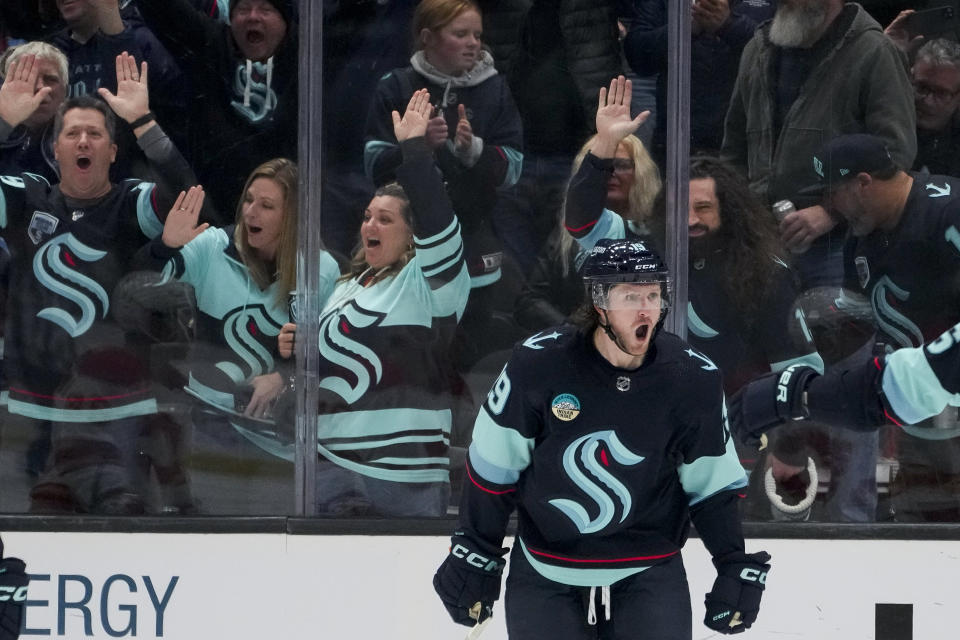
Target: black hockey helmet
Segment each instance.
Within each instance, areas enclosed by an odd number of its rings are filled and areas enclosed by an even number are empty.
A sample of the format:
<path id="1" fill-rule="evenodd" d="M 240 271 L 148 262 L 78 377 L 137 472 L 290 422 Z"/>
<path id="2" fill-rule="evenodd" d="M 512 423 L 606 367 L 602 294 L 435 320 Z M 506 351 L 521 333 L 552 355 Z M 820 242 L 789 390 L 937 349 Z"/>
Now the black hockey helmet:
<path id="1" fill-rule="evenodd" d="M 600 239 L 586 257 L 581 270 L 587 294 L 595 306 L 601 309 L 610 309 L 609 291 L 613 285 L 625 283 L 642 284 L 660 284 L 662 307 L 664 317 L 669 306 L 670 288 L 670 280 L 667 268 L 658 255 L 647 247 L 645 243 L 639 240 L 609 239 Z"/>

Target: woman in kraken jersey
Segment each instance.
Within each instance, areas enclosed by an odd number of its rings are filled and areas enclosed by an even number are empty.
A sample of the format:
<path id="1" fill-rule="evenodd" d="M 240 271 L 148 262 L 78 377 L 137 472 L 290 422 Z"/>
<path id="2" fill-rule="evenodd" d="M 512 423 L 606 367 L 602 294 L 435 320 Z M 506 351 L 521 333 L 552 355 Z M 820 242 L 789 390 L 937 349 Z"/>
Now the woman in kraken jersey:
<path id="1" fill-rule="evenodd" d="M 277 371 L 276 346 L 281 327 L 290 320 L 288 296 L 296 287 L 296 268 L 298 204 L 298 167 L 289 159 L 279 158 L 264 162 L 249 175 L 237 208 L 235 224 L 221 229 L 196 224 L 204 193 L 198 186 L 183 195 L 167 216 L 163 234 L 149 245 L 150 257 L 162 266 L 165 279 L 174 278 L 194 286 L 197 309 L 196 336 L 187 359 L 186 391 L 217 412 L 195 415 L 195 449 L 241 459 L 248 463 L 259 461 L 269 467 L 272 460 L 237 437 L 237 432 L 266 452 L 293 461 L 292 427 L 275 426 L 271 418 L 272 401 L 286 388 L 288 376 Z M 324 251 L 319 258 L 321 304 L 328 296 L 339 273 L 336 261 Z M 270 508 L 269 502 L 258 504 L 252 494 L 247 494 L 246 512 L 258 508 Z M 283 503 L 271 500 L 274 509 Z M 257 476 L 246 478 L 257 483 Z"/>
<path id="2" fill-rule="evenodd" d="M 403 158 L 396 170 L 398 183 L 381 186 L 366 209 L 360 231 L 360 246 L 353 256 L 349 272 L 340 279 L 320 315 L 320 414 L 318 425 L 317 503 L 320 514 L 343 515 L 366 513 L 393 516 L 443 516 L 449 499 L 449 442 L 452 422 L 450 384 L 453 374 L 448 354 L 451 340 L 465 307 L 470 288 L 459 225 L 424 137 L 430 113 L 429 93 L 423 88 L 413 93 L 402 120 L 397 111 L 392 112 L 394 130 Z M 294 326 L 288 325 L 280 335 L 281 356 L 292 353 Z"/>
<path id="3" fill-rule="evenodd" d="M 736 495 L 747 483 L 727 427 L 720 376 L 715 366 L 678 337 L 661 331 L 669 302 L 669 281 L 664 263 L 639 241 L 601 239 L 587 257 L 582 270 L 589 300 L 578 315 L 578 326 L 565 325 L 536 334 L 517 346 L 478 414 L 467 459 L 467 478 L 460 507 L 460 528 L 453 536 L 450 553 L 433 580 L 435 588 L 455 622 L 472 626 L 490 616 L 499 591 L 508 516 L 517 508 L 518 526 L 506 589 L 506 619 L 510 638 L 656 638 L 660 640 L 690 640 L 691 610 L 688 585 L 680 553 L 692 519 L 720 575 L 707 597 L 706 626 L 726 634 L 744 630 L 756 619 L 769 561 L 767 553 L 745 554 Z"/>

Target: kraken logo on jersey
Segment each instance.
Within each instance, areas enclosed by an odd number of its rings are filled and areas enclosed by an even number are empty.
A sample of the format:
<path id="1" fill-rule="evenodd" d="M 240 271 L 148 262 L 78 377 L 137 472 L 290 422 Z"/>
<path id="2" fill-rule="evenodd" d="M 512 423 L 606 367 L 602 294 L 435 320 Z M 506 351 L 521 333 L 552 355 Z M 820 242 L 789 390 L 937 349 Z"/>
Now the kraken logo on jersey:
<path id="1" fill-rule="evenodd" d="M 235 363 L 221 362 L 216 365 L 231 377 L 236 383 L 270 371 L 274 369 L 274 361 L 270 351 L 254 337 L 259 333 L 274 339 L 279 333 L 281 325 L 268 314 L 263 304 L 257 304 L 235 308 L 226 314 L 222 322 L 222 328 L 225 341 L 242 362 L 248 366 L 248 371 L 241 370 Z"/>
<path id="2" fill-rule="evenodd" d="M 366 328 L 380 324 L 385 317 L 385 313 L 377 312 L 360 307 L 354 298 L 339 311 L 333 310 L 320 319 L 320 329 L 319 342 L 320 356 L 333 364 L 348 370 L 356 379 L 355 384 L 340 376 L 328 376 L 320 380 L 319 386 L 335 393 L 351 404 L 360 399 L 372 385 L 379 382 L 383 373 L 383 366 L 380 357 L 369 347 L 349 337 L 351 328 Z"/>
<path id="3" fill-rule="evenodd" d="M 599 510 L 595 518 L 590 517 L 586 508 L 572 499 L 553 499 L 548 502 L 570 518 L 582 535 L 600 532 L 616 518 L 617 505 L 615 499 L 620 505 L 619 524 L 626 519 L 632 507 L 632 497 L 629 489 L 608 470 L 610 463 L 608 455 L 621 465 L 632 466 L 644 461 L 644 457 L 633 453 L 622 444 L 613 430 L 606 430 L 585 435 L 572 442 L 566 449 L 563 456 L 563 467 L 570 479 L 588 496 L 595 502 Z"/>
<path id="4" fill-rule="evenodd" d="M 106 256 L 107 252 L 90 248 L 74 237 L 71 232 L 53 238 L 38 250 L 33 259 L 33 269 L 37 281 L 50 291 L 63 297 L 77 305 L 80 310 L 80 319 L 75 318 L 69 311 L 56 307 L 47 307 L 37 313 L 37 317 L 54 323 L 62 328 L 72 337 L 78 337 L 87 331 L 96 319 L 98 301 L 101 308 L 100 316 L 105 317 L 109 308 L 109 300 L 106 292 L 100 284 L 91 278 L 76 271 L 77 260 L 89 263 L 95 262 Z"/>
<path id="5" fill-rule="evenodd" d="M 922 333 L 917 325 L 893 307 L 888 300 L 888 291 L 896 300 L 905 301 L 910 297 L 910 292 L 898 286 L 888 276 L 884 276 L 878 280 L 871 293 L 871 302 L 877 321 L 878 326 L 895 342 L 897 347 L 913 347 L 921 345 L 924 341 Z"/>
<path id="6" fill-rule="evenodd" d="M 241 99 L 231 101 L 231 105 L 235 111 L 252 123 L 260 122 L 269 116 L 277 105 L 277 96 L 271 87 L 272 73 L 272 61 L 266 64 L 255 62 L 245 65 L 237 65 L 234 84 L 234 93 Z"/>

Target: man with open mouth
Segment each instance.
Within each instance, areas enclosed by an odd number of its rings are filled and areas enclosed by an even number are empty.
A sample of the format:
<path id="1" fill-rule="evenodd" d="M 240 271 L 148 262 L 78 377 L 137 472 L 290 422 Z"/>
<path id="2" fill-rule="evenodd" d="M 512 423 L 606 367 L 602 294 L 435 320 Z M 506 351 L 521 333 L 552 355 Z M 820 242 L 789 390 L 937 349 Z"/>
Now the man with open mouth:
<path id="1" fill-rule="evenodd" d="M 116 157 L 116 115 L 127 122 L 156 170 L 177 191 L 195 182 L 188 165 L 160 128 L 149 109 L 147 66 L 124 54 L 116 58 L 117 94 L 100 89 L 102 99 L 82 95 L 63 102 L 54 124 L 54 151 L 62 180 L 53 186 L 39 175 L 24 173 L 0 178 L 0 230 L 10 250 L 9 293 L 3 302 L 5 317 L 5 349 L 3 365 L 9 383 L 8 416 L 4 421 L 5 436 L 15 433 L 8 442 L 44 443 L 42 433 L 52 433 L 48 467 L 27 470 L 40 476 L 31 494 L 34 510 L 109 513 L 139 513 L 145 509 L 132 476 L 140 452 L 137 440 L 144 419 L 158 411 L 143 356 L 126 345 L 125 336 L 111 318 L 113 289 L 130 268 L 135 253 L 162 230 L 164 218 L 175 199 L 172 192 L 148 181 L 133 180 L 111 183 L 109 170 Z M 12 67 L 0 92 L 0 114 L 19 102 L 39 103 L 44 94 L 34 92 L 39 68 L 28 55 Z"/>
<path id="2" fill-rule="evenodd" d="M 616 638 L 620 629 L 642 629 L 645 636 L 662 640 L 689 640 L 692 636 L 689 590 L 680 552 L 692 519 L 720 576 L 706 599 L 706 626 L 722 633 L 736 633 L 750 627 L 756 619 L 771 557 L 764 552 L 745 554 L 736 494 L 748 483 L 728 430 L 718 367 L 680 338 L 661 329 L 670 303 L 670 282 L 665 264 L 640 240 L 599 239 L 581 267 L 587 297 L 574 322 L 543 331 L 518 344 L 478 414 L 467 459 L 467 475 L 449 555 L 434 576 L 434 587 L 454 621 L 471 627 L 488 619 L 499 596 L 505 550 L 502 545 L 510 513 L 517 508 L 518 524 L 506 585 L 506 622 L 510 638 Z"/>

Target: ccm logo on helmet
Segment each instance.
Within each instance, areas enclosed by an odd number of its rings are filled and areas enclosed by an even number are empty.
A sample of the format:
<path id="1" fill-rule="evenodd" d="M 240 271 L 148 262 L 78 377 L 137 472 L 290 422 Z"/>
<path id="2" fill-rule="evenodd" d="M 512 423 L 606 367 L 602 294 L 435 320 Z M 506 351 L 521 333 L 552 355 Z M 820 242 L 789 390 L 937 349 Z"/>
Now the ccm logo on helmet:
<path id="1" fill-rule="evenodd" d="M 485 571 L 493 571 L 497 569 L 499 565 L 496 561 L 490 559 L 469 550 L 461 545 L 457 544 L 452 547 L 451 554 L 466 561 L 469 564 Z"/>
<path id="2" fill-rule="evenodd" d="M 767 577 L 767 572 L 752 568 L 744 568 L 740 574 L 740 578 L 745 581 L 752 582 L 757 582 L 764 585 Z"/>
<path id="3" fill-rule="evenodd" d="M 16 587 L 10 586 L 0 586 L 0 602 L 4 602 L 12 600 L 15 602 L 22 602 L 26 600 L 27 590 L 27 586 Z"/>

